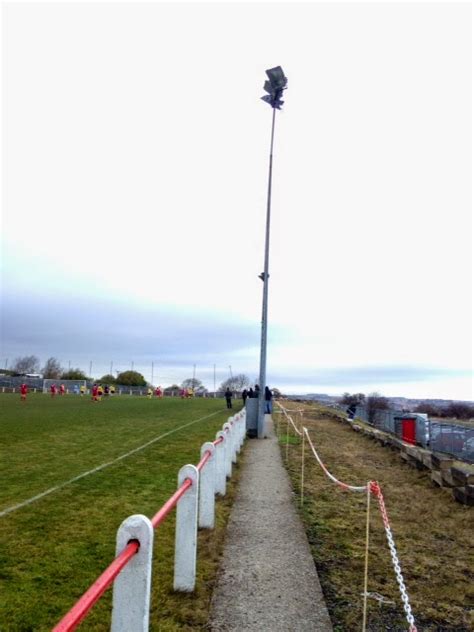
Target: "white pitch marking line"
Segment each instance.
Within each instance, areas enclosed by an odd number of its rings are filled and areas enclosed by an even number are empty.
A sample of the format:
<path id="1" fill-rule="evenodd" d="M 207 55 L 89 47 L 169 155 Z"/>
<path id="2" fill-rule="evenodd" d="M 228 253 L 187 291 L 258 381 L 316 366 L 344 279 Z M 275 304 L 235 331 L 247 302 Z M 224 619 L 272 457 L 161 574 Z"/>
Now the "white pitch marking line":
<path id="1" fill-rule="evenodd" d="M 201 418 L 188 423 L 165 433 L 130 451 L 120 456 L 113 460 L 81 474 L 67 481 L 49 489 L 16 505 L 12 506 L 0 511 L 0 518 L 14 511 L 30 504 L 43 497 L 63 488 L 68 485 L 76 481 L 105 468 L 145 448 L 153 443 L 189 426 L 204 420 L 221 412 L 221 410 Z"/>

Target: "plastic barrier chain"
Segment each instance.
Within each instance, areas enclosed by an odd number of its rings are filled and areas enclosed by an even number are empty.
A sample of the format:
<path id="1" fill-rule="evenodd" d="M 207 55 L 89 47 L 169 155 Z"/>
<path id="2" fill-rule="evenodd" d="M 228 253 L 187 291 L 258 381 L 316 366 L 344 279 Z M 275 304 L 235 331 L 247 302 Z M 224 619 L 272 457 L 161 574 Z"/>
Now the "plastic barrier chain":
<path id="1" fill-rule="evenodd" d="M 328 477 L 332 481 L 343 489 L 358 492 L 367 492 L 367 484 L 363 486 L 352 486 L 347 484 L 340 481 L 329 472 L 321 460 L 315 449 L 308 432 L 307 428 L 304 427 L 303 430 L 307 438 L 313 453 L 316 459 L 323 470 Z"/>
<path id="2" fill-rule="evenodd" d="M 356 492 L 364 492 L 372 494 L 376 496 L 378 500 L 389 548 L 396 577 L 400 592 L 407 621 L 409 625 L 409 632 L 417 632 L 417 630 L 409 601 L 409 599 L 400 566 L 399 560 L 390 526 L 381 488 L 376 481 L 371 481 L 365 485 L 361 486 L 352 486 L 340 481 L 330 473 L 321 460 L 312 442 L 306 427 L 303 427 L 303 432 L 299 431 L 283 406 L 279 405 L 285 414 L 287 418 L 292 424 L 298 435 L 306 436 L 312 451 L 319 465 L 329 479 L 343 489 Z"/>
<path id="3" fill-rule="evenodd" d="M 391 530 L 382 492 L 380 486 L 375 480 L 370 483 L 370 490 L 378 499 L 380 509 L 392 560 L 395 573 L 403 603 L 403 606 L 406 614 L 406 618 L 409 624 L 409 632 L 417 632 L 413 615 L 412 614 L 408 596 L 402 574 L 396 549 Z"/>

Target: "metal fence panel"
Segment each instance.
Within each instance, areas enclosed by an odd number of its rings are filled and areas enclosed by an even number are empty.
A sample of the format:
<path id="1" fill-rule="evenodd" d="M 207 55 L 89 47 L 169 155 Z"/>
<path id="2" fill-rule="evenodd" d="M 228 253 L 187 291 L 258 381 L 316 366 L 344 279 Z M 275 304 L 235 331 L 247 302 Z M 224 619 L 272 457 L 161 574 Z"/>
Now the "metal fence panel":
<path id="1" fill-rule="evenodd" d="M 474 429 L 463 425 L 450 423 L 436 422 L 428 419 L 427 415 L 416 413 L 403 413 L 399 411 L 387 410 L 376 410 L 374 418 L 374 426 L 382 430 L 402 437 L 402 425 L 403 419 L 415 419 L 416 429 L 416 442 L 420 445 L 427 447 L 432 451 L 445 453 L 474 464 Z M 355 416 L 365 421 L 369 420 L 366 407 L 357 406 Z"/>

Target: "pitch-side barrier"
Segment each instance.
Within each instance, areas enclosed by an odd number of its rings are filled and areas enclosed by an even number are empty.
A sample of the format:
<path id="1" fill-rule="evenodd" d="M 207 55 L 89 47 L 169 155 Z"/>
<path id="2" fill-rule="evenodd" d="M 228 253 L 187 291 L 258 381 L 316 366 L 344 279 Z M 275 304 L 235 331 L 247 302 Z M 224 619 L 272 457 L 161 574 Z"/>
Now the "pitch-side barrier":
<path id="1" fill-rule="evenodd" d="M 197 528 L 213 528 L 215 519 L 215 494 L 226 495 L 226 480 L 232 476 L 232 464 L 237 462 L 237 457 L 246 435 L 245 408 L 229 419 L 217 433 L 215 441 L 202 444 L 199 464 L 182 466 L 178 475 L 178 489 L 151 519 L 141 514 L 133 515 L 124 520 L 117 532 L 116 547 L 116 558 L 53 629 L 53 632 L 70 632 L 77 627 L 108 588 L 113 584 L 112 632 L 148 632 L 149 622 L 153 543 L 154 529 L 162 523 L 172 510 L 176 506 L 174 591 L 193 592 L 196 580 Z"/>
<path id="2" fill-rule="evenodd" d="M 363 493 L 367 495 L 366 545 L 364 574 L 363 613 L 362 632 L 366 631 L 367 609 L 367 598 L 371 594 L 367 592 L 368 584 L 368 563 L 370 499 L 372 494 L 377 498 L 380 510 L 396 578 L 399 588 L 408 625 L 409 632 L 417 632 L 414 617 L 412 613 L 408 595 L 404 581 L 392 532 L 381 488 L 376 480 L 360 486 L 352 486 L 340 481 L 332 475 L 322 461 L 316 450 L 306 427 L 302 426 L 303 410 L 287 410 L 278 401 L 277 403 L 285 418 L 287 426 L 286 431 L 287 438 L 286 445 L 286 460 L 288 460 L 289 432 L 291 427 L 301 439 L 302 446 L 301 463 L 301 505 L 303 501 L 305 456 L 305 441 L 307 441 L 316 460 L 327 477 L 334 483 L 344 490 Z M 299 429 L 289 412 L 300 414 L 301 429 Z"/>

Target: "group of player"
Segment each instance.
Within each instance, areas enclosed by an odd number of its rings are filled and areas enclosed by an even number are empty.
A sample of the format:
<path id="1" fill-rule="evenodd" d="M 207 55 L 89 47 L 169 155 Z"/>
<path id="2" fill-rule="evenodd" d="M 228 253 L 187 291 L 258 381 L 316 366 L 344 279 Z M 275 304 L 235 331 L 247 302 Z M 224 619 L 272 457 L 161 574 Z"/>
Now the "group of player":
<path id="1" fill-rule="evenodd" d="M 94 383 L 90 391 L 91 397 L 91 401 L 96 402 L 100 402 L 103 396 L 115 395 L 115 385 L 107 385 L 103 386 L 100 384 Z M 55 398 L 57 394 L 62 397 L 66 392 L 65 384 L 60 384 L 59 388 L 54 382 L 50 387 L 49 391 L 52 398 Z M 163 398 L 164 392 L 160 385 L 153 390 L 150 386 L 147 391 L 147 397 L 151 399 L 154 395 L 159 398 Z M 21 401 L 26 401 L 28 391 L 28 387 L 26 383 L 22 383 L 20 389 Z M 83 396 L 85 395 L 87 391 L 85 385 L 81 385 L 80 387 L 76 384 L 74 387 L 74 393 Z M 181 389 L 181 398 L 193 397 L 194 395 L 193 389 Z"/>
<path id="2" fill-rule="evenodd" d="M 63 396 L 66 392 L 66 390 L 64 384 L 60 384 L 59 388 L 55 385 L 57 384 L 52 384 L 50 388 L 50 393 L 52 398 L 54 398 L 58 392 L 60 396 Z"/>
<path id="3" fill-rule="evenodd" d="M 91 389 L 91 400 L 94 402 L 101 401 L 103 396 L 115 395 L 115 386 L 110 386 L 106 384 L 104 388 L 101 384 L 94 383 Z M 85 391 L 85 386 L 81 386 L 81 390 L 83 387 Z M 83 394 L 81 391 L 81 395 Z"/>
<path id="4" fill-rule="evenodd" d="M 54 398 L 58 392 L 61 397 L 67 392 L 63 383 L 58 387 L 53 383 L 50 388 L 50 393 L 52 398 Z M 27 396 L 28 392 L 28 386 L 25 382 L 20 385 L 20 391 L 21 401 L 26 401 Z"/>
<path id="5" fill-rule="evenodd" d="M 150 386 L 147 390 L 147 396 L 150 400 L 153 396 L 153 393 L 156 397 L 160 398 L 163 398 L 164 393 L 160 385 L 153 390 Z"/>

